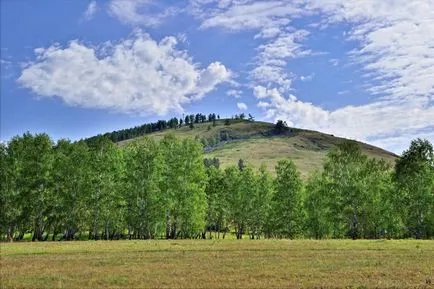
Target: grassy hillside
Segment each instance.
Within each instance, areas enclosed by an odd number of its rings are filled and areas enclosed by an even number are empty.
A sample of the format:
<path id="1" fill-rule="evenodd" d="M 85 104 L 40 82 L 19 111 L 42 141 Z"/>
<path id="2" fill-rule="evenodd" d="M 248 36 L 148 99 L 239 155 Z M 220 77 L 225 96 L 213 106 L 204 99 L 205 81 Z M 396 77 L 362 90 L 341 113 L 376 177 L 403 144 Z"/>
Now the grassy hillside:
<path id="1" fill-rule="evenodd" d="M 229 126 L 225 125 L 223 120 L 218 120 L 215 127 L 210 123 L 195 124 L 195 128 L 191 129 L 185 126 L 177 129 L 171 129 L 146 135 L 158 141 L 168 134 L 173 134 L 177 137 L 184 138 L 188 137 L 206 141 L 205 152 L 209 158 L 218 157 L 223 168 L 237 163 L 240 158 L 247 163 L 257 168 L 264 163 L 272 173 L 275 166 L 280 159 L 287 158 L 292 158 L 305 178 L 317 169 L 321 169 L 325 157 L 328 150 L 345 139 L 314 131 L 291 128 L 282 134 L 278 134 L 274 129 L 274 124 L 263 122 L 253 122 L 238 120 L 232 120 Z M 383 159 L 391 163 L 395 161 L 396 155 L 382 149 L 364 143 L 360 143 L 363 151 L 370 156 Z M 119 143 L 123 145 L 129 142 L 143 138 L 141 137 Z"/>

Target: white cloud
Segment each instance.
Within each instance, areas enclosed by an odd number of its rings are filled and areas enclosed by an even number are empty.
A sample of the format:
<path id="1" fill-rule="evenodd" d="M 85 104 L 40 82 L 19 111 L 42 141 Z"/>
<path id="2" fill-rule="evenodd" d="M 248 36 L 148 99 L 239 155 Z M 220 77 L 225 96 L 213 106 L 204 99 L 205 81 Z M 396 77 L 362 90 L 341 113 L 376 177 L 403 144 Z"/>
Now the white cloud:
<path id="1" fill-rule="evenodd" d="M 311 103 L 304 102 L 298 99 L 293 95 L 285 97 L 276 89 L 269 89 L 259 86 L 254 88 L 254 94 L 260 101 L 257 105 L 265 110 L 266 117 L 274 121 L 278 119 L 286 120 L 289 125 L 302 128 L 311 129 L 334 134 L 348 138 L 366 141 L 376 144 L 389 144 L 387 147 L 399 153 L 403 148 L 397 144 L 389 145 L 398 135 L 401 143 L 409 143 L 410 139 L 416 137 L 420 131 L 430 126 L 434 126 L 434 106 L 422 106 L 406 103 L 391 105 L 389 101 L 378 101 L 370 104 L 358 106 L 346 106 L 332 111 L 326 110 Z M 403 142 L 402 139 L 407 139 L 407 142 Z M 263 101 L 268 99 L 268 103 Z M 427 135 L 432 137 L 432 133 Z"/>
<path id="2" fill-rule="evenodd" d="M 247 110 L 248 108 L 248 106 L 244 103 L 241 102 L 237 103 L 237 106 L 239 110 Z"/>
<path id="3" fill-rule="evenodd" d="M 86 10 L 83 15 L 83 16 L 85 20 L 89 20 L 92 19 L 97 10 L 97 2 L 95 1 L 91 1 L 88 5 Z"/>
<path id="4" fill-rule="evenodd" d="M 226 95 L 231 96 L 235 98 L 241 98 L 241 97 L 243 93 L 243 92 L 244 91 L 240 90 L 230 89 L 232 90 L 228 90 L 226 93 Z"/>
<path id="5" fill-rule="evenodd" d="M 300 80 L 303 81 L 310 81 L 315 77 L 315 73 L 311 73 L 311 74 L 305 76 L 301 75 L 303 76 L 300 76 Z"/>
<path id="6" fill-rule="evenodd" d="M 219 0 L 191 0 L 190 2 L 195 9 L 193 14 L 203 20 L 200 27 L 203 29 L 207 28 L 220 27 L 230 31 L 255 30 L 259 31 L 253 38 L 266 43 L 258 44 L 257 48 L 258 54 L 254 60 L 254 68 L 250 70 L 249 76 L 252 81 L 252 86 L 259 84 L 269 86 L 274 85 L 278 85 L 281 91 L 286 91 L 290 90 L 294 74 L 284 71 L 288 60 L 305 56 L 312 54 L 310 50 L 305 48 L 302 43 L 308 35 L 308 31 L 301 29 L 295 29 L 289 26 L 293 18 L 300 17 L 311 13 L 298 5 L 298 1 L 253 1 L 249 0 L 225 1 L 223 6 Z"/>
<path id="7" fill-rule="evenodd" d="M 163 7 L 159 1 L 153 0 L 111 0 L 108 6 L 108 10 L 110 14 L 119 19 L 122 23 L 132 25 L 154 26 L 158 25 L 165 19 L 178 13 L 178 9 L 171 7 Z"/>
<path id="8" fill-rule="evenodd" d="M 67 47 L 53 46 L 35 49 L 36 60 L 24 68 L 18 82 L 42 97 L 58 97 L 69 105 L 91 108 L 99 108 L 141 114 L 156 114 L 163 115 L 171 111 L 182 111 L 182 105 L 198 100 L 211 91 L 219 84 L 230 80 L 232 74 L 222 63 L 214 62 L 205 68 L 200 68 L 188 55 L 186 51 L 176 50 L 177 40 L 173 37 L 167 37 L 158 42 L 152 39 L 147 35 L 138 30 L 133 36 L 117 43 L 109 43 L 98 47 L 88 46 L 76 40 L 69 43 Z"/>
<path id="9" fill-rule="evenodd" d="M 211 15 L 201 25 L 202 28 L 221 27 L 231 30 L 259 29 L 266 28 L 273 28 L 288 24 L 291 20 L 290 16 L 299 15 L 304 13 L 304 10 L 287 1 L 232 1 L 231 6 L 226 5 L 223 10 L 221 6 L 219 10 L 208 10 L 202 13 Z M 207 3 L 214 2 L 216 1 L 210 1 Z"/>
<path id="10" fill-rule="evenodd" d="M 274 1 L 234 0 L 223 9 L 213 6 L 219 0 L 190 0 L 197 3 L 196 11 L 208 12 L 209 18 L 202 17 L 202 28 L 220 27 L 227 30 L 236 31 L 252 30 L 257 31 L 255 38 L 266 42 L 258 45 L 258 54 L 255 60 L 255 65 L 250 74 L 254 86 L 263 87 L 254 91 L 261 100 L 257 105 L 264 109 L 265 116 L 271 118 L 280 117 L 295 125 L 324 131 L 371 142 L 387 144 L 388 148 L 395 150 L 403 143 L 402 138 L 408 139 L 419 135 L 427 135 L 433 142 L 432 133 L 422 133 L 424 129 L 433 128 L 434 78 L 434 1 L 420 0 L 409 1 L 405 0 L 382 1 L 372 0 L 316 0 Z M 355 47 L 349 54 L 352 63 L 365 70 L 366 88 L 371 95 L 365 105 L 347 106 L 331 111 L 324 110 L 316 105 L 298 100 L 295 96 L 285 99 L 282 95 L 288 91 L 295 79 L 293 74 L 287 68 L 286 64 L 292 59 L 313 54 L 303 41 L 310 36 L 306 33 L 299 38 L 293 37 L 302 31 L 291 26 L 294 19 L 313 15 L 318 16 L 311 19 L 316 22 L 305 27 L 319 27 L 323 30 L 336 24 L 344 23 L 348 29 L 343 34 L 346 40 L 353 41 Z M 329 61 L 331 65 L 337 66 L 341 61 L 335 58 Z"/>
<path id="11" fill-rule="evenodd" d="M 421 96 L 433 98 L 434 92 L 434 45 L 434 2 L 423 0 L 408 1 L 404 0 L 386 1 L 355 1 L 333 0 L 324 1 L 314 0 L 307 0 L 310 8 L 322 11 L 327 22 L 334 23 L 345 21 L 352 23 L 353 25 L 348 34 L 349 39 L 358 41 L 360 46 L 351 53 L 353 60 L 363 66 L 376 80 L 380 80 L 380 85 L 372 81 L 370 85 L 370 92 L 377 94 L 385 94 L 395 99 L 408 99 Z"/>

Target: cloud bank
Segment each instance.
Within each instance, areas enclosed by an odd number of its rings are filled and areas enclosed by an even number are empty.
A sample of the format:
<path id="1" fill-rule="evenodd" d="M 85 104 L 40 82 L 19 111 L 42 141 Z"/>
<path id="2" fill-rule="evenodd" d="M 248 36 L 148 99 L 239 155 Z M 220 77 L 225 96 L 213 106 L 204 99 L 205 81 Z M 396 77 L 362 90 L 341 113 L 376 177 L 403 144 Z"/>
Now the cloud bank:
<path id="1" fill-rule="evenodd" d="M 41 48 L 35 49 L 36 61 L 30 63 L 23 69 L 18 81 L 23 86 L 31 90 L 41 97 L 58 97 L 69 105 L 90 108 L 99 108 L 128 113 L 165 115 L 169 112 L 178 112 L 183 111 L 183 105 L 201 99 L 219 84 L 230 80 L 232 72 L 219 62 L 213 62 L 204 68 L 200 68 L 185 51 L 176 49 L 177 41 L 176 37 L 165 37 L 159 43 L 146 34 L 138 30 L 133 36 L 117 43 L 106 43 L 97 47 L 87 45 L 76 40 L 72 41 L 65 47 L 54 45 L 47 48 Z"/>

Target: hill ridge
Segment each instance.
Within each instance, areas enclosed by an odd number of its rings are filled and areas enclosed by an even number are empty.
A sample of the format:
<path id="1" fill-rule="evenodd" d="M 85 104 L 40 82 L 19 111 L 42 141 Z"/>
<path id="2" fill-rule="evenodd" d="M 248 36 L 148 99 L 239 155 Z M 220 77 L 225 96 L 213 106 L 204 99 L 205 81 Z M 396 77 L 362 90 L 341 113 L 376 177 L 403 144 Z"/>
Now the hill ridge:
<path id="1" fill-rule="evenodd" d="M 133 141 L 139 141 L 146 136 L 158 141 L 169 134 L 182 138 L 189 137 L 201 141 L 204 146 L 205 158 L 219 158 L 223 167 L 236 164 L 240 158 L 257 169 L 263 162 L 270 172 L 274 172 L 274 167 L 280 159 L 289 158 L 293 159 L 304 177 L 308 177 L 316 170 L 320 170 L 327 152 L 338 144 L 348 139 L 317 131 L 290 127 L 280 132 L 276 131 L 275 124 L 267 122 L 232 119 L 221 119 L 214 122 L 195 123 L 193 128 L 185 126 L 153 132 L 142 136 L 118 142 L 122 147 Z M 398 156 L 386 150 L 360 141 L 356 141 L 366 155 L 384 160 L 392 165 Z"/>

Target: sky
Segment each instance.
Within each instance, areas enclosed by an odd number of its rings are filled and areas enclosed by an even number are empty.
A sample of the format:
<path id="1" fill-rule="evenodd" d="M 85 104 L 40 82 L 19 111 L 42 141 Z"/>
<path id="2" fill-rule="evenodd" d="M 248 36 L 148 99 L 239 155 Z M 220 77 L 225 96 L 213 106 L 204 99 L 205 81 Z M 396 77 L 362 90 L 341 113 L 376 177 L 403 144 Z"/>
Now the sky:
<path id="1" fill-rule="evenodd" d="M 1 108 L 0 138 L 2 142 L 27 131 L 34 133 L 46 132 L 54 139 L 67 138 L 74 140 L 154 121 L 192 113 L 216 113 L 226 117 L 249 112 L 258 120 L 274 122 L 279 119 L 285 120 L 289 126 L 315 130 L 369 143 L 399 154 L 408 147 L 412 139 L 425 138 L 434 144 L 434 0 L 270 0 L 266 1 L 246 0 L 94 0 L 1 0 Z"/>

